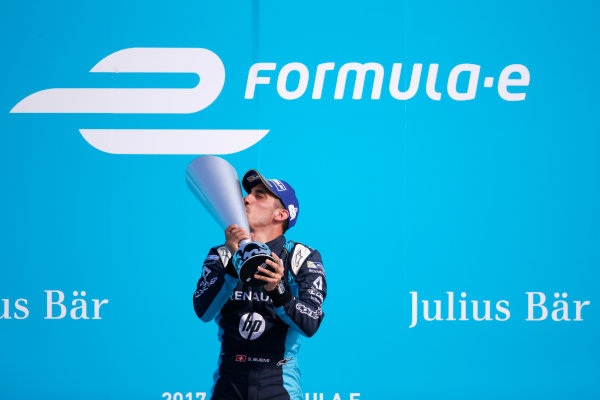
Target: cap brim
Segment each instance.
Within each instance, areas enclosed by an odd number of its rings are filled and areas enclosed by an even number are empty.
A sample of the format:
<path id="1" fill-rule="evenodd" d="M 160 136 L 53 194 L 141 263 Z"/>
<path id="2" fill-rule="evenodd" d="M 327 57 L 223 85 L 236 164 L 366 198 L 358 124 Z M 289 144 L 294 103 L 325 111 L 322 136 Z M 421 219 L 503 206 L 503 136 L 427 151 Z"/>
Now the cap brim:
<path id="1" fill-rule="evenodd" d="M 269 186 L 266 179 L 256 170 L 254 169 L 249 169 L 244 175 L 242 181 L 242 185 L 245 191 L 249 194 L 251 191 L 253 187 L 260 183 L 263 183 L 266 188 L 277 198 L 281 201 L 283 202 L 283 201 L 280 196 L 275 193 Z M 250 172 L 256 173 L 260 179 L 260 181 L 256 180 L 253 182 L 247 182 L 246 177 Z"/>

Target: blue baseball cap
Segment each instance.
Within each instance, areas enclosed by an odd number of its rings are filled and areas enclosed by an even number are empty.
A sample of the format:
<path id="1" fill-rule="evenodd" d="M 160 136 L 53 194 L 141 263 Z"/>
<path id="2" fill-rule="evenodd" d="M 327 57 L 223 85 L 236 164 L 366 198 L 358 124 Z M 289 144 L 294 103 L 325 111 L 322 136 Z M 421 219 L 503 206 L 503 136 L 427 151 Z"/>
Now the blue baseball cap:
<path id="1" fill-rule="evenodd" d="M 293 188 L 286 182 L 281 180 L 264 178 L 258 171 L 252 169 L 244 174 L 242 181 L 242 186 L 247 193 L 250 193 L 253 187 L 260 183 L 263 183 L 271 193 L 281 201 L 289 213 L 288 222 L 288 229 L 292 227 L 296 222 L 299 210 L 299 204 Z"/>

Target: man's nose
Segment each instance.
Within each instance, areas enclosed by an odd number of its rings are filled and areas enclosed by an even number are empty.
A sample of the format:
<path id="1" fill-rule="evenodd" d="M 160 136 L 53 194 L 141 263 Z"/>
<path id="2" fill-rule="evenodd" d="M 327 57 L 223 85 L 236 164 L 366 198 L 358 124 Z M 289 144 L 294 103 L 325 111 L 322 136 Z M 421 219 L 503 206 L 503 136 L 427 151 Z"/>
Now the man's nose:
<path id="1" fill-rule="evenodd" d="M 249 205 L 250 203 L 249 199 L 250 195 L 246 195 L 248 196 L 244 197 L 244 203 L 245 205 Z"/>

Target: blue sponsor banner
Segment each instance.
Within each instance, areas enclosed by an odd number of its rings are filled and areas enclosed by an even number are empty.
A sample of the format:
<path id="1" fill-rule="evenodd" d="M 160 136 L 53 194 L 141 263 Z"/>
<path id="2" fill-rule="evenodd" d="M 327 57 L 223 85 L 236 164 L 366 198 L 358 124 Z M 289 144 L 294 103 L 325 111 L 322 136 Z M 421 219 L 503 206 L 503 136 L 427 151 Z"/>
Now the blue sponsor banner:
<path id="1" fill-rule="evenodd" d="M 586 3 L 376 2 L 308 2 L 289 4 L 269 2 L 109 2 L 62 2 L 7 3 L 0 18 L 3 47 L 0 152 L 2 235 L 0 242 L 0 399 L 208 399 L 219 353 L 218 327 L 196 317 L 191 300 L 210 247 L 224 243 L 223 231 L 189 191 L 184 176 L 187 165 L 200 154 L 219 154 L 233 165 L 240 177 L 249 169 L 293 185 L 300 204 L 297 223 L 285 236 L 319 250 L 323 261 L 310 266 L 326 274 L 328 290 L 323 322 L 315 336 L 304 340 L 298 357 L 307 400 L 380 399 L 599 398 L 598 291 L 600 287 L 600 146 L 598 118 L 598 7 Z"/>

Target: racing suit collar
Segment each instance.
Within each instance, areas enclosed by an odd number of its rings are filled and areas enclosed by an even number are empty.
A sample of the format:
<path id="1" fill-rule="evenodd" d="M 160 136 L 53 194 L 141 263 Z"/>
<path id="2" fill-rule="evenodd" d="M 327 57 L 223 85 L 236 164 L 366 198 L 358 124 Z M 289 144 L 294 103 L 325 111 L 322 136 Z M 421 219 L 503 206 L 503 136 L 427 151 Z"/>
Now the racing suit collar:
<path id="1" fill-rule="evenodd" d="M 266 244 L 273 253 L 279 254 L 280 252 L 283 248 L 286 242 L 285 236 L 281 235 L 276 238 L 266 243 Z"/>

